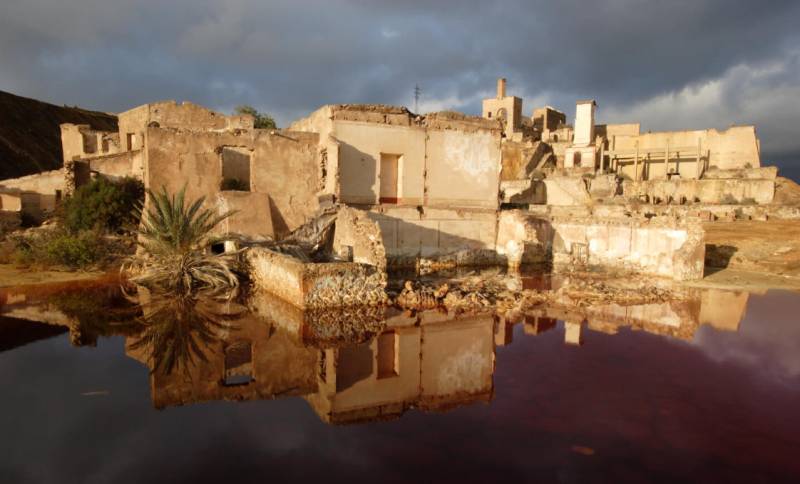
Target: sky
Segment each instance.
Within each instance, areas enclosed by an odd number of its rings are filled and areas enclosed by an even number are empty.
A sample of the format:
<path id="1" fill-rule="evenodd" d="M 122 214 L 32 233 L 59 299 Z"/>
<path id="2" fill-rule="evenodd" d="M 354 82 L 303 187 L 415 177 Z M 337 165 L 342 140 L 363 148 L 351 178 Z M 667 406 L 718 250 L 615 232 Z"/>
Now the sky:
<path id="1" fill-rule="evenodd" d="M 524 98 L 524 113 L 547 103 L 573 116 L 577 99 L 594 98 L 598 103 L 598 122 L 641 122 L 643 130 L 725 128 L 733 124 L 756 124 L 762 144 L 762 160 L 800 171 L 800 1 L 670 0 L 599 0 L 590 2 L 567 0 L 449 1 L 389 0 L 1 0 L 0 5 L 0 90 L 55 103 L 113 112 L 162 99 L 188 100 L 226 113 L 243 103 L 273 115 L 282 126 L 327 103 L 381 103 L 413 106 L 414 85 L 421 86 L 420 112 L 448 109 L 479 115 L 481 98 L 494 96 L 496 77 L 507 77 L 509 93 Z"/>

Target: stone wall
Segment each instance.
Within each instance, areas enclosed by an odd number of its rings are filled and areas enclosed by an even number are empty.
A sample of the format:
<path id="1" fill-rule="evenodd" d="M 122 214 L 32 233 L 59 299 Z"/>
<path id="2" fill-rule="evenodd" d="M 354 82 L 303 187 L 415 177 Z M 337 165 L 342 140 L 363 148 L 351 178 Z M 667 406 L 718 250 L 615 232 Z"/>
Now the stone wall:
<path id="1" fill-rule="evenodd" d="M 110 155 L 91 158 L 84 161 L 88 163 L 90 170 L 111 179 L 119 179 L 130 176 L 141 180 L 143 177 L 143 161 L 144 155 L 140 149 L 135 151 L 128 151 Z"/>
<path id="2" fill-rule="evenodd" d="M 335 226 L 333 241 L 333 251 L 340 256 L 347 255 L 347 259 L 356 263 L 371 265 L 382 271 L 386 269 L 386 252 L 381 231 L 378 224 L 369 218 L 368 213 L 344 206 L 338 211 Z"/>
<path id="3" fill-rule="evenodd" d="M 379 305 L 386 303 L 385 284 L 385 272 L 373 266 L 347 262 L 319 263 L 304 263 L 296 258 L 258 247 L 247 250 L 247 258 L 251 268 L 251 275 L 257 288 L 276 295 L 298 307 L 307 309 L 367 305 Z"/>
<path id="4" fill-rule="evenodd" d="M 217 234 L 242 234 L 255 241 L 275 240 L 275 234 L 270 209 L 269 195 L 265 193 L 260 193 L 237 191 L 221 191 L 212 199 L 216 204 L 218 213 L 234 212 L 235 213 L 221 222 L 213 231 Z"/>

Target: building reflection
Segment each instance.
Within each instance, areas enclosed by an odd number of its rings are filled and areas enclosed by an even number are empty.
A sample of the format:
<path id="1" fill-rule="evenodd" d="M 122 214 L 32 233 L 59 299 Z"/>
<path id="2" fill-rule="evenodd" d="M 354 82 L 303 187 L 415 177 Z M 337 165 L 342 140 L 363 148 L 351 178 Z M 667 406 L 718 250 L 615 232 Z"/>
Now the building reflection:
<path id="1" fill-rule="evenodd" d="M 12 343 L 8 349 L 69 330 L 74 345 L 93 345 L 99 336 L 124 335 L 126 355 L 149 367 L 151 400 L 157 409 L 218 400 L 263 400 L 293 396 L 304 398 L 323 421 L 337 425 L 397 418 L 408 410 L 441 411 L 493 399 L 496 349 L 514 343 L 515 326 L 520 325 L 522 338 L 562 334 L 566 345 L 583 345 L 589 332 L 615 334 L 624 328 L 690 341 L 703 324 L 721 331 L 738 331 L 747 307 L 749 293 L 718 290 L 696 290 L 680 300 L 636 305 L 598 304 L 585 306 L 550 304 L 519 314 L 500 316 L 491 313 L 454 315 L 439 311 L 410 312 L 381 308 L 362 308 L 304 312 L 277 298 L 261 294 L 246 300 L 219 301 L 211 299 L 159 300 L 140 290 L 136 295 L 137 304 L 123 303 L 117 295 L 103 288 L 93 298 L 63 297 L 55 298 L 5 292 L 0 299 L 0 318 L 15 322 L 5 326 L 3 340 Z M 26 331 L 24 321 L 35 322 L 35 331 Z"/>
<path id="2" fill-rule="evenodd" d="M 399 314 L 386 319 L 386 329 L 370 341 L 351 347 L 325 349 L 321 351 L 321 370 L 318 376 L 318 391 L 304 397 L 323 420 L 330 423 L 349 423 L 397 418 L 410 408 L 432 411 L 445 410 L 479 401 L 488 402 L 493 397 L 493 377 L 495 362 L 494 328 L 496 319 L 490 314 L 451 318 L 439 313 L 431 312 L 418 315 Z"/>

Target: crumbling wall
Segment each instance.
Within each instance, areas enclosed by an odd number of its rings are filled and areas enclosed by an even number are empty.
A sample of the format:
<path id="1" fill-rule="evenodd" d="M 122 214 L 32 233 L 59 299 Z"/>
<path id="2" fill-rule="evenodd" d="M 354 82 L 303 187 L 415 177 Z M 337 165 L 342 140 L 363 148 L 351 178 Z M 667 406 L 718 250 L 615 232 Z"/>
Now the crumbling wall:
<path id="1" fill-rule="evenodd" d="M 383 271 L 386 267 L 386 253 L 380 228 L 376 222 L 370 219 L 366 212 L 347 207 L 341 207 L 337 214 L 333 240 L 333 251 L 341 257 L 345 256 L 352 262 L 371 265 Z"/>
<path id="2" fill-rule="evenodd" d="M 391 265 L 405 265 L 414 266 L 420 258 L 430 258 L 465 252 L 457 262 L 461 265 L 466 265 L 495 262 L 495 243 L 497 228 L 497 212 L 493 210 L 471 209 L 447 209 L 399 207 L 384 206 L 369 212 L 369 216 L 379 224 L 387 257 Z"/>
<path id="3" fill-rule="evenodd" d="M 64 169 L 49 171 L 14 179 L 0 180 L 0 189 L 9 192 L 20 192 L 25 193 L 29 200 L 29 204 L 35 204 L 36 208 L 31 208 L 34 212 L 54 210 L 60 197 L 66 194 L 66 185 L 65 180 Z M 35 196 L 36 200 L 32 200 Z"/>
<path id="4" fill-rule="evenodd" d="M 251 175 L 252 191 L 269 194 L 272 221 L 276 236 L 282 237 L 306 222 L 319 209 L 318 196 L 321 191 L 320 182 L 320 168 L 319 136 L 315 133 L 305 133 L 282 130 L 271 132 L 256 129 L 251 164 Z"/>
<path id="5" fill-rule="evenodd" d="M 649 180 L 636 183 L 629 181 L 623 182 L 623 195 L 628 198 L 645 198 L 652 203 L 669 204 L 701 203 L 706 204 L 767 204 L 772 203 L 775 192 L 775 179 L 751 179 L 689 179 Z"/>
<path id="6" fill-rule="evenodd" d="M 233 216 L 230 223 L 247 231 L 242 234 L 261 238 L 271 233 L 281 237 L 303 224 L 318 209 L 319 166 L 318 136 L 313 133 L 271 132 L 263 130 L 204 132 L 149 127 L 146 132 L 147 148 L 145 155 L 145 186 L 156 191 L 164 187 L 173 194 L 185 187 L 187 201 L 203 196 L 210 199 L 220 193 L 223 179 L 222 168 L 223 147 L 232 147 L 250 156 L 250 192 L 268 195 L 267 208 L 263 206 L 263 196 L 250 200 L 260 205 Z M 251 225 L 253 213 L 265 213 L 268 208 L 269 218 L 264 217 L 255 225 Z"/>
<path id="7" fill-rule="evenodd" d="M 531 143 L 525 142 L 516 142 L 507 140 L 502 143 L 502 158 L 501 181 L 507 181 L 528 179 L 536 168 L 540 166 L 545 159 L 551 159 L 555 162 L 547 144 L 539 141 Z"/>
<path id="8" fill-rule="evenodd" d="M 214 197 L 218 213 L 235 212 L 232 216 L 228 217 L 215 227 L 214 234 L 243 234 L 255 241 L 275 240 L 275 236 L 270 207 L 269 195 L 264 193 L 237 191 L 221 191 Z"/>
<path id="9" fill-rule="evenodd" d="M 544 263 L 549 261 L 548 247 L 547 240 L 539 240 L 540 228 L 528 214 L 518 210 L 505 210 L 500 213 L 498 223 L 496 250 L 498 254 L 506 257 L 509 267 L 518 268 L 521 264 Z"/>
<path id="10" fill-rule="evenodd" d="M 94 130 L 88 125 L 79 125 L 68 123 L 60 125 L 61 140 L 63 157 L 64 162 L 80 158 L 110 155 L 118 153 L 124 149 L 120 145 L 118 132 Z"/>
<path id="11" fill-rule="evenodd" d="M 591 201 L 586 182 L 581 176 L 552 176 L 544 179 L 546 196 L 546 203 L 549 205 L 568 206 L 583 205 L 588 205 Z"/>
<path id="12" fill-rule="evenodd" d="M 313 309 L 317 308 L 383 304 L 387 301 L 384 289 L 386 283 L 384 271 L 370 265 L 344 262 L 322 263 L 305 263 L 290 256 L 278 253 L 265 248 L 254 247 L 248 250 L 247 258 L 251 268 L 251 275 L 256 287 L 276 295 L 301 308 Z"/>
<path id="13" fill-rule="evenodd" d="M 698 220 L 678 225 L 670 225 L 665 222 L 642 219 L 625 219 L 598 221 L 591 218 L 546 219 L 532 216 L 516 211 L 503 211 L 500 216 L 498 236 L 498 250 L 508 254 L 510 262 L 526 258 L 525 252 L 530 251 L 536 257 L 552 254 L 552 261 L 556 267 L 593 266 L 602 268 L 669 277 L 678 280 L 690 280 L 703 278 L 705 251 L 704 232 Z"/>
<path id="14" fill-rule="evenodd" d="M 85 160 L 88 164 L 90 170 L 112 179 L 118 179 L 126 177 L 134 177 L 141 180 L 143 177 L 143 161 L 144 155 L 140 149 L 135 151 L 130 151 L 104 156 L 95 157 Z"/>

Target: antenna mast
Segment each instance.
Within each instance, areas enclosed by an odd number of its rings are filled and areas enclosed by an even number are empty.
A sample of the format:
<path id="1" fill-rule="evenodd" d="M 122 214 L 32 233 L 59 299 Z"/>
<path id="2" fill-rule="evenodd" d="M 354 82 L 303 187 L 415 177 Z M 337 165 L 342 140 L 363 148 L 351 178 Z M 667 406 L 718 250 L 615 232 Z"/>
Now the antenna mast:
<path id="1" fill-rule="evenodd" d="M 418 84 L 416 84 L 414 90 L 414 113 L 418 113 L 419 108 L 418 107 L 419 99 L 421 94 L 421 90 Z"/>

